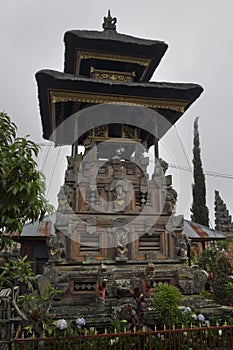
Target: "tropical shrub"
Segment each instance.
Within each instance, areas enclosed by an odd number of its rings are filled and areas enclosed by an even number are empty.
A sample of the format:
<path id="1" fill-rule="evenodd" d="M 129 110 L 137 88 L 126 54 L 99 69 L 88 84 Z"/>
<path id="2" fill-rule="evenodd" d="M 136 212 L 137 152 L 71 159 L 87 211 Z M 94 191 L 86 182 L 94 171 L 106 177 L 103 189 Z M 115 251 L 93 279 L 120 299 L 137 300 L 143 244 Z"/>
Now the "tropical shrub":
<path id="1" fill-rule="evenodd" d="M 172 329 L 174 325 L 175 326 L 179 324 L 182 317 L 182 312 L 180 308 L 179 308 L 181 304 L 182 296 L 181 292 L 175 287 L 171 285 L 165 283 L 161 283 L 155 288 L 154 293 L 154 297 L 152 303 L 153 308 L 155 309 L 156 315 L 156 324 L 161 330 L 164 326 L 168 329 Z"/>

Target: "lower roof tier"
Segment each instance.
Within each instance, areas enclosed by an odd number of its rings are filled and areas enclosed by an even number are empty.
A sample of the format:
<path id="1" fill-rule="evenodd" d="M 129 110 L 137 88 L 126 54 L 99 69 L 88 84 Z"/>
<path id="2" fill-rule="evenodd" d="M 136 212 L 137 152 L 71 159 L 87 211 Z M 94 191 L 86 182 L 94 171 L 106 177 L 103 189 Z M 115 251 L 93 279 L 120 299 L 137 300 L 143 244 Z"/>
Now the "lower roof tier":
<path id="1" fill-rule="evenodd" d="M 36 75 L 38 86 L 40 110 L 42 120 L 43 132 L 43 138 L 56 141 L 56 144 L 73 144 L 73 132 L 77 133 L 73 124 L 68 124 L 69 128 L 60 127 L 71 118 L 69 117 L 80 111 L 86 111 L 84 129 L 78 131 L 80 136 L 86 132 L 87 124 L 91 130 L 96 122 L 96 126 L 103 124 L 122 123 L 137 126 L 150 132 L 154 135 L 156 129 L 156 135 L 155 139 L 160 139 L 167 131 L 176 122 L 195 100 L 199 97 L 203 90 L 201 86 L 197 84 L 172 83 L 162 82 L 138 83 L 115 82 L 111 81 L 99 80 L 63 73 L 51 70 L 41 70 Z M 102 108 L 94 111 L 87 107 L 97 105 Z M 88 114 L 93 116 L 88 122 Z M 154 143 L 151 137 L 150 144 Z M 127 110 L 128 106 L 131 110 Z"/>

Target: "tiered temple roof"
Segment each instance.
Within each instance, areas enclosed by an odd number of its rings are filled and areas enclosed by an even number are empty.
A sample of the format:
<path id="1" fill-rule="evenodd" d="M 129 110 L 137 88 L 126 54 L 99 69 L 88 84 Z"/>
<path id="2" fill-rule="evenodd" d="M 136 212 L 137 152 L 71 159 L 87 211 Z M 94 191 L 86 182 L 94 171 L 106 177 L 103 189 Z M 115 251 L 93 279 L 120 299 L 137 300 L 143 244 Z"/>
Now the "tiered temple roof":
<path id="1" fill-rule="evenodd" d="M 64 73 L 52 70 L 41 70 L 36 75 L 39 93 L 39 100 L 43 130 L 43 137 L 48 140 L 59 125 L 73 114 L 88 106 L 106 103 L 146 107 L 150 108 L 156 111 L 169 121 L 170 126 L 176 122 L 195 100 L 199 97 L 204 89 L 198 84 L 188 84 L 161 82 L 149 82 L 149 81 L 167 49 L 168 45 L 162 41 L 143 39 L 118 33 L 115 28 L 116 19 L 111 17 L 109 12 L 109 16 L 104 18 L 103 31 L 72 30 L 65 33 L 64 39 L 65 43 L 65 56 Z M 71 144 L 73 139 L 61 134 L 59 139 L 55 137 L 56 144 Z M 159 137 L 163 137 L 163 131 Z"/>

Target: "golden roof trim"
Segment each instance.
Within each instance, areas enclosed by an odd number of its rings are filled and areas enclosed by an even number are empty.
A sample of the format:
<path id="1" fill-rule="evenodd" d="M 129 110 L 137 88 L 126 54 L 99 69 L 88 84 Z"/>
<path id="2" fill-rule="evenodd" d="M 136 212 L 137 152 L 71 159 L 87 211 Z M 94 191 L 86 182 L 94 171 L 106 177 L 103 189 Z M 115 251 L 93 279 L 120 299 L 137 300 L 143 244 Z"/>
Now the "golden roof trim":
<path id="1" fill-rule="evenodd" d="M 86 93 L 77 91 L 69 92 L 54 90 L 50 90 L 50 96 L 52 104 L 59 102 L 66 102 L 70 101 L 77 102 L 81 102 L 93 104 L 98 104 L 105 103 L 112 104 L 110 103 L 124 105 L 139 106 L 157 109 L 168 109 L 183 113 L 184 113 L 186 105 L 190 102 L 187 100 L 173 100 L 165 99 L 149 98 L 133 96 L 102 94 L 90 92 Z"/>
<path id="2" fill-rule="evenodd" d="M 82 59 L 93 59 L 106 60 L 120 62 L 127 62 L 137 64 L 145 67 L 145 69 L 147 68 L 151 61 L 151 59 L 141 57 L 125 55 L 110 54 L 94 51 L 79 50 L 77 47 L 76 63 L 75 70 L 75 74 L 79 74 L 80 68 L 80 64 Z"/>

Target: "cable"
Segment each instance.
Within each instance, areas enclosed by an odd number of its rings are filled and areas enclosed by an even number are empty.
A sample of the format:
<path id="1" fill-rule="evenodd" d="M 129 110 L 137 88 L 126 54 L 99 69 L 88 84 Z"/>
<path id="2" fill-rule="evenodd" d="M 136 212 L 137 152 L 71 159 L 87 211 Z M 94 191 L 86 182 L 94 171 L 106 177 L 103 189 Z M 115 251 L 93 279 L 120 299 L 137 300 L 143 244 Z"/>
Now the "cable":
<path id="1" fill-rule="evenodd" d="M 38 146 L 43 147 L 49 146 L 49 147 L 53 145 L 53 143 L 36 143 Z"/>
<path id="2" fill-rule="evenodd" d="M 56 167 L 60 153 L 61 149 L 61 146 L 59 146 L 59 147 L 56 159 L 52 173 L 48 187 L 47 192 L 47 196 L 48 196 L 52 182 Z"/>
<path id="3" fill-rule="evenodd" d="M 41 172 L 43 172 L 47 159 L 52 146 L 54 145 L 51 145 L 53 144 L 49 145 L 50 146 L 47 151 L 43 164 L 41 170 Z"/>
<path id="4" fill-rule="evenodd" d="M 188 155 L 186 151 L 185 147 L 181 138 L 176 127 L 176 125 L 174 125 L 174 128 L 175 130 L 179 141 L 183 152 L 185 156 L 186 160 L 188 164 L 188 171 L 192 173 L 193 175 L 193 171 L 190 164 Z M 219 174 L 221 173 L 206 171 L 205 174 L 203 170 L 204 175 L 212 176 L 216 177 L 220 177 L 229 176 L 225 174 Z M 212 229 L 214 229 L 214 226 L 212 222 L 209 217 L 209 224 Z M 187 168 L 185 167 L 183 167 L 179 169 L 187 171 Z M 228 179 L 232 177 L 227 177 Z M 232 178 L 233 180 L 233 177 Z"/>
<path id="5" fill-rule="evenodd" d="M 175 130 L 179 141 L 184 154 L 189 168 L 192 173 L 193 173 L 192 168 L 190 164 L 188 155 L 185 149 L 184 145 L 180 136 L 176 127 L 176 125 L 174 125 L 174 128 Z"/>
<path id="6" fill-rule="evenodd" d="M 209 171 L 205 171 L 204 174 L 206 176 L 210 176 L 214 177 L 230 179 L 233 180 L 233 174 L 228 174 L 220 173 Z M 169 167 L 185 171 L 191 172 L 193 171 L 188 168 L 188 167 L 176 165 L 177 164 L 169 164 Z"/>

